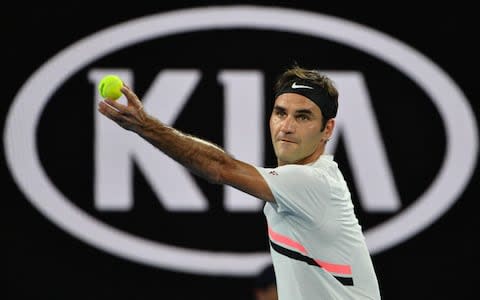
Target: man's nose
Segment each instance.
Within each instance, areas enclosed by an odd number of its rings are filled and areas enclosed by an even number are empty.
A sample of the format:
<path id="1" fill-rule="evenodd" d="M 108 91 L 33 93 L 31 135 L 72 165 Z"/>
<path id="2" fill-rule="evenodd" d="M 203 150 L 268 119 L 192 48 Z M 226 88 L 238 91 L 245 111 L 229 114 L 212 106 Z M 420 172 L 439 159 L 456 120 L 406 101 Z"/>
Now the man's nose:
<path id="1" fill-rule="evenodd" d="M 290 116 L 287 116 L 283 121 L 281 125 L 281 131 L 283 131 L 285 133 L 291 133 L 295 131 L 295 128 L 296 126 L 294 118 Z"/>

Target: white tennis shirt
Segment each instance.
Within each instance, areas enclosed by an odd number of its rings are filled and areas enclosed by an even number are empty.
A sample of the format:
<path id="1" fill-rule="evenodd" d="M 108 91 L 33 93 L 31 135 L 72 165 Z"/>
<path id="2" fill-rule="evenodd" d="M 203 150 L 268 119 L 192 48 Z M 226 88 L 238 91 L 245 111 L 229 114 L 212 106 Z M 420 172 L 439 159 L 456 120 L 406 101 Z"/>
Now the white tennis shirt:
<path id="1" fill-rule="evenodd" d="M 268 184 L 275 198 L 275 202 L 267 202 L 263 210 L 267 219 L 271 253 L 276 276 L 279 300 L 348 299 L 381 299 L 377 279 L 361 228 L 355 215 L 350 192 L 337 164 L 331 155 L 321 155 L 317 161 L 307 165 L 286 165 L 275 168 L 257 168 Z"/>

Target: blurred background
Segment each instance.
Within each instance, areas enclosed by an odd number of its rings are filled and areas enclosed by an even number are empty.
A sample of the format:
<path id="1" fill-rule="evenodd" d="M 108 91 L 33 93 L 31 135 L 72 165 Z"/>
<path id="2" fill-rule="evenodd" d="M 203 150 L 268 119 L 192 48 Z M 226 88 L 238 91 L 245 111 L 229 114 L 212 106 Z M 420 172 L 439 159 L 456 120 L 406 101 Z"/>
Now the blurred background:
<path id="1" fill-rule="evenodd" d="M 325 3 L 306 1 L 174 1 L 153 5 L 94 5 L 74 4 L 2 10 L 4 73 L 3 100 L 0 107 L 2 136 L 2 230 L 6 251 L 7 299 L 253 299 L 257 274 L 269 263 L 268 243 L 261 203 L 225 187 L 212 185 L 179 167 L 134 135 L 124 132 L 98 116 L 96 83 L 105 74 L 118 73 L 144 101 L 146 108 L 163 121 L 183 131 L 219 144 L 238 158 L 258 165 L 275 166 L 275 161 L 267 125 L 273 98 L 272 87 L 278 75 L 293 63 L 327 72 L 337 82 L 340 92 L 340 109 L 335 137 L 329 147 L 349 183 L 358 218 L 366 234 L 384 299 L 469 299 L 473 297 L 478 234 L 476 212 L 478 196 L 478 141 L 479 93 L 476 72 L 478 67 L 477 20 L 471 7 L 450 5 L 419 8 L 404 4 L 392 5 Z"/>

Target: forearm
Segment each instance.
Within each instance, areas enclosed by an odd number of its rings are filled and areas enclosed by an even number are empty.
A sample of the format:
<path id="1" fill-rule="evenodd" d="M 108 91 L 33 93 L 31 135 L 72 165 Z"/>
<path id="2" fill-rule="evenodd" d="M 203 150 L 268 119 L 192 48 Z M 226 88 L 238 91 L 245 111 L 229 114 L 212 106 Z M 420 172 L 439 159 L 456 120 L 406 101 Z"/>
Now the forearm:
<path id="1" fill-rule="evenodd" d="M 162 123 L 158 120 L 151 116 L 147 116 L 143 125 L 138 129 L 134 131 L 161 151 L 193 172 L 211 182 L 218 183 L 222 183 L 221 172 L 227 164 L 234 159 L 219 147 L 213 144 L 195 137 L 183 133 L 173 128 Z"/>
<path id="2" fill-rule="evenodd" d="M 221 184 L 227 184 L 266 201 L 274 201 L 273 195 L 268 185 L 255 167 L 247 163 L 235 159 L 217 146 L 211 143 L 183 133 L 162 123 L 144 111 L 142 103 L 138 98 L 125 84 L 121 89 L 128 101 L 128 105 L 124 105 L 116 101 L 106 99 L 100 102 L 98 108 L 99 112 L 114 121 L 120 126 L 138 134 L 161 151 L 193 172 L 211 182 Z"/>

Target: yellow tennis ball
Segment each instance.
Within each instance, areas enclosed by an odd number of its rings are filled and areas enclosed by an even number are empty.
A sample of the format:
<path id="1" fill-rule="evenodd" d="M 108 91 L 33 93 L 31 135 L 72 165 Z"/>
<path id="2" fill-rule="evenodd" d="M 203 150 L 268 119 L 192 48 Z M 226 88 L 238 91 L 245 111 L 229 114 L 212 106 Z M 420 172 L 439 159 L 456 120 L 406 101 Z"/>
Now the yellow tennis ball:
<path id="1" fill-rule="evenodd" d="M 103 77 L 99 83 L 98 85 L 98 89 L 101 96 L 101 97 L 106 98 L 113 100 L 116 100 L 121 97 L 122 93 L 121 94 L 121 89 L 123 85 L 122 81 L 118 76 L 114 75 L 108 75 L 104 77 Z"/>

